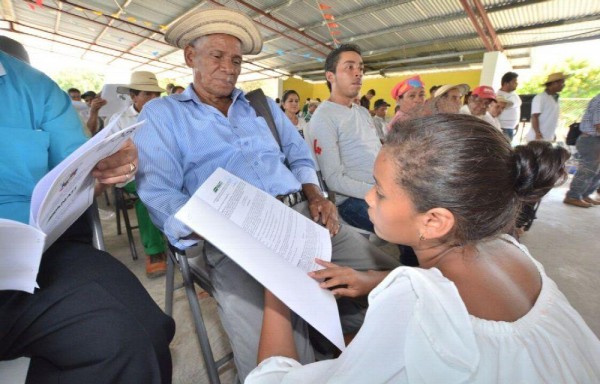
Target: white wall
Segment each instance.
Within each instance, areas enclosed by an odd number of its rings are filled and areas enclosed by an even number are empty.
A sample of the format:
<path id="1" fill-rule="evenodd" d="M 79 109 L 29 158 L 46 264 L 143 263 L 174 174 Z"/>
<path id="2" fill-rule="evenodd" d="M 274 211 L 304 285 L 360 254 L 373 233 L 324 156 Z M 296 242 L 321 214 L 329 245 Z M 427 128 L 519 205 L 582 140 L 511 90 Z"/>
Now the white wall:
<path id="1" fill-rule="evenodd" d="M 501 77 L 507 72 L 512 71 L 512 67 L 506 56 L 501 52 L 496 51 L 492 52 L 488 52 L 484 53 L 483 66 L 480 79 L 480 85 L 485 85 L 490 86 L 496 90 L 501 87 Z"/>

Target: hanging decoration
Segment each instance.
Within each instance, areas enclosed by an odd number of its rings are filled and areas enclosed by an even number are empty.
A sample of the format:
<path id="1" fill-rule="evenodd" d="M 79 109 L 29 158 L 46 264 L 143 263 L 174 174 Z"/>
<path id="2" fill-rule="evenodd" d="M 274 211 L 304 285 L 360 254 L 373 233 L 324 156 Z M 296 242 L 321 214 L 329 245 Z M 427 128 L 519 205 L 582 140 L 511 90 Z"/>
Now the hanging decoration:
<path id="1" fill-rule="evenodd" d="M 317 0 L 317 4 L 323 18 L 326 23 L 328 30 L 333 42 L 334 46 L 337 47 L 340 45 L 340 41 L 335 37 L 341 35 L 340 26 L 335 20 L 335 16 L 331 13 L 332 7 L 324 3 Z"/>

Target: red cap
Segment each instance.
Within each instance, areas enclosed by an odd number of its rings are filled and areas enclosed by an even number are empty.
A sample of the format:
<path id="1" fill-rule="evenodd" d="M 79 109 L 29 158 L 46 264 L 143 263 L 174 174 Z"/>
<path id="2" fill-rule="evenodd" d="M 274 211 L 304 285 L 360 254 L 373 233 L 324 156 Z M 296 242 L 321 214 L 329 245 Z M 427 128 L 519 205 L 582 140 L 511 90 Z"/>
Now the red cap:
<path id="1" fill-rule="evenodd" d="M 472 91 L 472 95 L 475 95 L 480 97 L 480 98 L 496 100 L 496 95 L 492 87 L 486 86 L 479 86 Z"/>

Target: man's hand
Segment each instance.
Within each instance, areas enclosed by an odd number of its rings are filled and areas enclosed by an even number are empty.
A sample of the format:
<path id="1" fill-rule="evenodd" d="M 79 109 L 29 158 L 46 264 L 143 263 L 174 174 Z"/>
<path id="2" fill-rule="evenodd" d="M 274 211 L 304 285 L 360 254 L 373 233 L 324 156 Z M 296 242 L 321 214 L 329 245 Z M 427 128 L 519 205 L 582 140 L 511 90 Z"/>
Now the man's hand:
<path id="1" fill-rule="evenodd" d="M 316 185 L 310 184 L 303 184 L 303 191 L 308 200 L 311 218 L 316 222 L 321 222 L 329 231 L 332 237 L 336 235 L 339 231 L 340 226 L 339 222 L 337 209 L 333 203 L 322 196 L 320 189 Z"/>
<path id="2" fill-rule="evenodd" d="M 309 276 L 318 280 L 322 280 L 320 287 L 331 290 L 336 297 L 359 297 L 368 295 L 389 273 L 389 271 L 376 271 L 370 270 L 365 272 L 355 270 L 349 267 L 342 267 L 335 264 L 318 259 L 315 259 L 316 263 L 326 268 L 318 271 L 310 272 Z"/>
<path id="3" fill-rule="evenodd" d="M 91 173 L 97 179 L 99 183 L 106 184 L 112 184 L 128 182 L 133 176 L 137 170 L 138 162 L 138 156 L 137 149 L 131 139 L 128 139 L 124 144 L 119 151 L 108 157 L 100 161 Z"/>
<path id="4" fill-rule="evenodd" d="M 102 107 L 107 104 L 107 101 L 104 99 L 98 96 L 91 101 L 91 105 L 90 108 L 92 112 L 96 112 Z"/>

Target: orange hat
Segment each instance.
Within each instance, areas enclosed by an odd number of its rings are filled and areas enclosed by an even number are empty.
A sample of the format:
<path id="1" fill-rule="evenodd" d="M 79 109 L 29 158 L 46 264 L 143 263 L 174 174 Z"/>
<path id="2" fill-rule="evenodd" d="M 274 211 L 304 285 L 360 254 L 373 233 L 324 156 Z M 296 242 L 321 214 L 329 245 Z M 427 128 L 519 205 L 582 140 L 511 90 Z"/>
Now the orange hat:
<path id="1" fill-rule="evenodd" d="M 408 91 L 415 88 L 424 88 L 425 86 L 421 79 L 419 75 L 412 77 L 408 78 L 399 83 L 392 89 L 391 94 L 394 100 L 401 96 Z"/>

